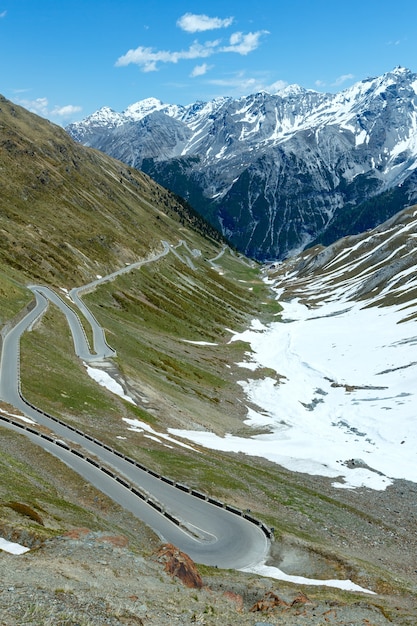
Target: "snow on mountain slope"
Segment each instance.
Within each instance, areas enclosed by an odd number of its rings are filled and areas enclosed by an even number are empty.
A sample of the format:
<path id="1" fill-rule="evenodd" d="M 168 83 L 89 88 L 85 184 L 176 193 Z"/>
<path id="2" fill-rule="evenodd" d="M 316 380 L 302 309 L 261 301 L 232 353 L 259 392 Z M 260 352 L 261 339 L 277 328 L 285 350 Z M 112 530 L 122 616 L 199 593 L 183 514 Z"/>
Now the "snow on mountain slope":
<path id="1" fill-rule="evenodd" d="M 337 94 L 320 93 L 293 85 L 274 94 L 262 92 L 239 98 L 219 98 L 207 103 L 199 102 L 184 106 L 164 104 L 152 97 L 131 105 L 121 114 L 105 108 L 82 121 L 69 126 L 67 130 L 76 140 L 99 149 L 151 175 L 158 182 L 189 200 L 197 210 L 207 217 L 243 252 L 261 260 L 284 258 L 296 253 L 327 231 L 340 214 L 407 181 L 417 166 L 417 75 L 404 68 L 399 67 L 379 77 L 366 79 Z M 362 212 L 367 227 L 373 227 L 389 216 L 384 213 L 380 219 L 371 206 Z M 345 234 L 360 232 L 354 220 L 345 219 Z M 391 215 L 417 199 L 414 195 L 390 210 Z"/>
<path id="2" fill-rule="evenodd" d="M 327 249 L 313 249 L 289 261 L 269 269 L 265 277 L 272 284 L 283 307 L 282 319 L 265 328 L 254 322 L 252 329 L 232 338 L 249 342 L 251 347 L 247 362 L 240 365 L 252 370 L 267 366 L 276 372 L 276 377 L 256 378 L 241 381 L 249 400 L 259 406 L 259 411 L 248 410 L 247 424 L 265 429 L 265 434 L 245 438 L 228 435 L 222 438 L 208 432 L 172 431 L 208 447 L 262 456 L 291 470 L 331 477 L 335 488 L 366 487 L 383 491 L 395 478 L 417 482 L 416 380 L 417 376 L 417 206 L 400 214 L 376 230 L 357 237 L 340 241 Z"/>
<path id="3" fill-rule="evenodd" d="M 128 106 L 123 113 L 116 113 L 108 107 L 104 107 L 84 120 L 70 125 L 67 129 L 75 138 L 91 126 L 98 130 L 100 124 L 106 129 L 112 125 L 139 121 L 156 111 L 161 111 L 166 115 L 183 123 L 192 131 L 187 144 L 179 154 L 195 153 L 196 135 L 202 134 L 209 135 L 211 129 L 216 126 L 215 119 L 219 114 L 230 116 L 229 137 L 243 141 L 248 140 L 262 146 L 288 141 L 290 137 L 302 130 L 315 129 L 319 131 L 329 125 L 336 125 L 357 135 L 356 145 L 369 142 L 370 136 L 358 118 L 368 106 L 374 108 L 375 98 L 383 99 L 382 108 L 386 107 L 386 92 L 396 88 L 398 80 L 407 80 L 414 75 L 404 68 L 395 68 L 392 72 L 377 78 L 364 80 L 337 94 L 326 94 L 304 89 L 296 85 L 291 85 L 273 95 L 263 92 L 243 97 L 237 100 L 230 98 L 218 98 L 208 103 L 200 102 L 185 106 L 165 104 L 155 98 L 148 98 Z M 413 132 L 416 128 L 417 110 L 416 103 L 413 102 L 407 114 L 410 120 L 411 134 L 408 130 L 408 124 L 394 130 L 405 140 L 408 136 L 411 146 L 415 147 L 415 137 Z M 417 94 L 417 77 L 408 84 L 408 88 L 402 87 L 402 96 L 413 97 Z M 226 151 L 230 152 L 230 147 L 226 145 Z M 238 132 L 233 132 L 236 125 Z"/>

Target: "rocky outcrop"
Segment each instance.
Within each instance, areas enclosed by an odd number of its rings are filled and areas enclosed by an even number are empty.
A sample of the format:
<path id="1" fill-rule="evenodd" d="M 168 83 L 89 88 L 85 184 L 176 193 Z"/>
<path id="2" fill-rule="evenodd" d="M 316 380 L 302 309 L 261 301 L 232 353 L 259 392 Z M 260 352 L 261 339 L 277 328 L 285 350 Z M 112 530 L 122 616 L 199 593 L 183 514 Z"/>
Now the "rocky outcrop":
<path id="1" fill-rule="evenodd" d="M 282 607 L 286 608 L 290 606 L 286 601 L 280 598 L 276 593 L 270 591 L 265 594 L 263 598 L 255 603 L 250 610 L 252 612 L 269 612 L 273 611 L 277 607 Z"/>
<path id="2" fill-rule="evenodd" d="M 184 585 L 191 588 L 203 588 L 203 581 L 194 563 L 187 554 L 182 552 L 172 544 L 164 544 L 158 551 L 156 555 L 156 560 L 159 562 L 164 564 L 165 571 L 174 577 L 179 578 Z"/>

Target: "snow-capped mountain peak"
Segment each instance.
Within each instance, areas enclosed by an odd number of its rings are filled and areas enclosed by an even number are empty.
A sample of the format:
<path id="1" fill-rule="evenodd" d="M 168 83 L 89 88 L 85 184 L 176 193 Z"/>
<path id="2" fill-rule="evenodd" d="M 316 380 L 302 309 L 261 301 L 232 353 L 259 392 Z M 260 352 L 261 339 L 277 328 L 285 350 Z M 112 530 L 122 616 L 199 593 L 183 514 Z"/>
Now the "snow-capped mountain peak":
<path id="1" fill-rule="evenodd" d="M 330 229 L 338 216 L 377 195 L 404 184 L 417 168 L 417 75 L 405 68 L 397 67 L 381 76 L 367 78 L 338 93 L 321 93 L 292 84 L 274 94 L 259 92 L 235 99 L 228 97 L 185 105 L 165 104 L 155 98 L 148 98 L 131 105 L 121 114 L 105 107 L 86 119 L 66 128 L 73 138 L 102 150 L 132 166 L 143 169 L 160 183 L 189 199 L 196 208 L 206 215 L 244 252 L 261 259 L 281 258 L 297 251 Z M 417 192 L 413 183 L 401 202 L 411 201 Z M 377 225 L 364 220 L 364 227 Z M 352 226 L 351 220 L 344 218 L 347 225 Z"/>
<path id="2" fill-rule="evenodd" d="M 308 91 L 312 91 L 313 90 L 308 90 L 304 88 L 297 84 L 290 84 L 274 93 L 282 98 L 293 97 L 297 97 L 304 94 Z"/>
<path id="3" fill-rule="evenodd" d="M 123 111 L 122 115 L 129 119 L 133 121 L 137 121 L 142 119 L 151 113 L 158 110 L 164 109 L 168 105 L 165 105 L 158 99 L 152 97 L 137 102 L 130 105 Z"/>

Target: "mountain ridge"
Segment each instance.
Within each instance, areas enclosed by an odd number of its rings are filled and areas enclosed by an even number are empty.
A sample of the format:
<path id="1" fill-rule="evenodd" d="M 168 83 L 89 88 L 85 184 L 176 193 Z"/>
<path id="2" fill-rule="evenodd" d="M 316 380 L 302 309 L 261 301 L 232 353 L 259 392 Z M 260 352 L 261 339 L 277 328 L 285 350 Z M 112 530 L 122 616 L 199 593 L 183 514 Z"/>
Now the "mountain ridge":
<path id="1" fill-rule="evenodd" d="M 322 93 L 292 85 L 274 94 L 262 92 L 239 98 L 219 98 L 210 102 L 198 102 L 185 106 L 164 104 L 152 98 L 131 105 L 122 113 L 111 112 L 108 108 L 101 109 L 84 120 L 68 126 L 66 130 L 75 140 L 99 149 L 147 173 L 162 185 L 185 197 L 195 208 L 221 230 L 239 250 L 260 260 L 285 258 L 301 250 L 326 233 L 340 213 L 403 184 L 417 167 L 417 75 L 405 68 L 398 67 L 379 77 L 365 79 L 336 94 Z M 411 204 L 417 197 L 414 193 L 395 210 Z M 366 228 L 377 225 L 372 220 Z M 379 223 L 389 216 L 384 213 Z"/>
<path id="2" fill-rule="evenodd" d="M 59 285 L 71 278 L 76 284 L 119 267 L 120 263 L 136 260 L 160 246 L 160 239 L 171 237 L 173 228 L 188 225 L 219 244 L 225 243 L 220 234 L 199 215 L 181 198 L 176 197 L 157 185 L 144 174 L 110 158 L 103 153 L 83 147 L 73 141 L 63 129 L 0 97 L 0 182 L 2 186 L 2 209 L 0 213 L 0 261 L 32 278 Z M 138 230 L 143 234 L 139 240 L 134 231 Z"/>

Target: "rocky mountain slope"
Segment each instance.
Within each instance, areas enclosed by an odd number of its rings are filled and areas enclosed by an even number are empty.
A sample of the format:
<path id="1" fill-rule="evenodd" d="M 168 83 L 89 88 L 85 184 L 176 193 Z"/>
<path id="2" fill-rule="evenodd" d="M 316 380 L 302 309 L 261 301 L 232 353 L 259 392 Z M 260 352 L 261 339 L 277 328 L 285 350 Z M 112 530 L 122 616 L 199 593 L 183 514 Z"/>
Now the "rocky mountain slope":
<path id="1" fill-rule="evenodd" d="M 341 239 L 326 247 L 320 246 L 313 247 L 283 264 L 273 265 L 267 273 L 276 280 L 282 299 L 298 299 L 312 308 L 324 301 L 332 302 L 342 291 L 347 302 L 358 302 L 367 307 L 378 307 L 397 308 L 400 312 L 400 322 L 415 320 L 417 316 L 417 207 L 413 206 L 399 212 L 372 231 Z"/>
<path id="2" fill-rule="evenodd" d="M 338 598 L 329 590 L 324 598 L 312 588 L 306 594 L 298 588 L 283 584 L 278 588 L 270 581 L 241 573 L 206 571 L 202 579 L 195 567 L 186 557 L 167 546 L 144 557 L 132 551 L 125 536 L 79 528 L 47 542 L 38 550 L 20 557 L 0 556 L 4 586 L 0 592 L 0 619 L 3 626 L 55 626 L 163 626 L 200 624 L 210 626 L 251 626 L 273 624 L 298 626 L 304 622 L 314 626 L 323 624 L 389 626 L 392 622 L 374 601 L 357 597 Z M 170 576 L 171 569 L 176 575 Z"/>
<path id="3" fill-rule="evenodd" d="M 374 227 L 417 198 L 416 166 L 417 162 L 417 75 L 406 69 L 398 67 L 380 77 L 368 78 L 337 94 L 318 93 L 295 85 L 274 94 L 263 92 L 238 99 L 220 98 L 207 103 L 199 102 L 186 106 L 168 105 L 152 98 L 132 104 L 121 114 L 104 107 L 84 120 L 70 125 L 67 130 L 77 141 L 99 149 L 149 174 L 160 183 L 188 200 L 191 205 L 218 227 L 243 253 L 261 260 L 284 258 L 317 241 L 330 243 L 340 237 Z"/>

